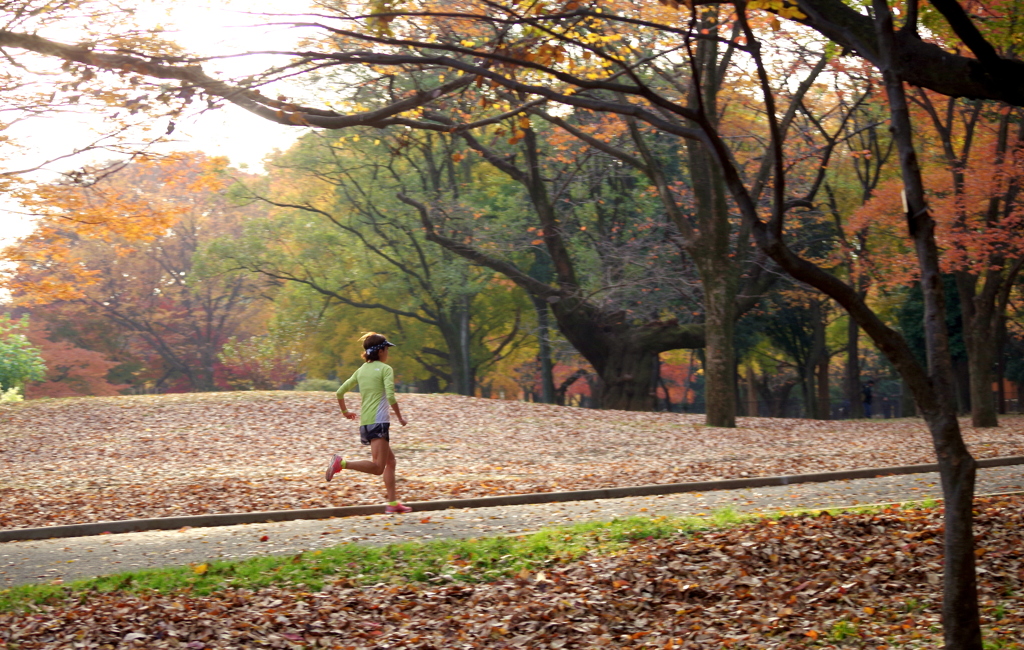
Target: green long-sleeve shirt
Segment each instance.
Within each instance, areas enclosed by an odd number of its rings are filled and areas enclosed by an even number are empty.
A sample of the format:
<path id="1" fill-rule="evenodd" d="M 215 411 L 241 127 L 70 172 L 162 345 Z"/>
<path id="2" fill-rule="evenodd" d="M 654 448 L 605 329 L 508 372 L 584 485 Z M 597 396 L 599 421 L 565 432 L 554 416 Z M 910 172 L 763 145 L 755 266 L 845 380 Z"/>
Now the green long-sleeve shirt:
<path id="1" fill-rule="evenodd" d="M 390 422 L 389 406 L 396 403 L 394 384 L 394 372 L 390 366 L 380 361 L 367 362 L 354 372 L 352 376 L 342 384 L 336 394 L 341 397 L 358 383 L 361 398 L 360 425 L 366 425 Z"/>

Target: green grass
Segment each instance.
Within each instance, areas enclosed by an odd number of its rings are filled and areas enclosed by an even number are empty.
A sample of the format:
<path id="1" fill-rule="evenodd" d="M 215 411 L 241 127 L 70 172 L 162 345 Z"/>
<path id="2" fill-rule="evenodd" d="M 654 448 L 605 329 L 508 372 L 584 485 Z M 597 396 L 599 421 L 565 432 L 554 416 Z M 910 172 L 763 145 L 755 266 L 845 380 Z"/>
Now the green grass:
<path id="1" fill-rule="evenodd" d="M 843 641 L 850 638 L 859 636 L 856 626 L 851 621 L 845 620 L 841 620 L 834 623 L 829 633 L 829 639 L 836 641 Z"/>
<path id="2" fill-rule="evenodd" d="M 73 598 L 83 598 L 90 592 L 172 592 L 184 589 L 195 595 L 205 595 L 227 588 L 257 589 L 270 586 L 281 586 L 311 592 L 343 579 L 354 585 L 412 582 L 487 582 L 570 562 L 589 554 L 612 554 L 626 548 L 635 541 L 740 525 L 767 515 L 742 514 L 729 507 L 702 516 L 677 518 L 661 517 L 636 517 L 605 522 L 591 522 L 515 536 L 412 542 L 379 547 L 347 544 L 291 556 L 266 556 L 236 561 L 214 561 L 203 565 L 148 569 L 111 575 L 62 584 L 24 585 L 0 591 L 0 612 Z M 778 512 L 767 516 L 775 519 L 787 515 L 816 514 L 821 511 Z M 882 507 L 856 507 L 844 511 L 871 512 Z"/>
<path id="3" fill-rule="evenodd" d="M 729 508 L 705 517 L 671 518 L 628 518 L 605 523 L 597 522 L 544 530 L 527 535 L 404 543 L 378 547 L 349 544 L 288 556 L 267 556 L 238 561 L 214 561 L 204 565 L 151 569 L 122 573 L 58 585 L 23 585 L 0 591 L 0 612 L 82 596 L 92 591 L 156 592 L 165 593 L 186 589 L 196 595 L 209 594 L 228 587 L 254 589 L 270 586 L 285 586 L 307 591 L 319 590 L 323 585 L 344 579 L 355 585 L 408 582 L 485 582 L 528 572 L 533 573 L 545 567 L 572 561 L 591 553 L 608 554 L 624 549 L 637 540 L 667 537 L 680 532 L 686 533 L 738 524 L 752 520 L 754 516 L 741 516 Z"/>

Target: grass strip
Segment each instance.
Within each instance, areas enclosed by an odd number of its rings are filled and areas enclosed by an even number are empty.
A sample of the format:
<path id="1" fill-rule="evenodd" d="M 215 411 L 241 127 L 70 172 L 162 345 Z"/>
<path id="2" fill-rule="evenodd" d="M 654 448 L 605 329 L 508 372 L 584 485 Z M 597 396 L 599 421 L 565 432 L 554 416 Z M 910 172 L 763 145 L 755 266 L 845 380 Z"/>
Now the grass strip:
<path id="1" fill-rule="evenodd" d="M 303 591 L 319 591 L 324 585 L 344 581 L 353 586 L 386 583 L 421 582 L 488 582 L 573 561 L 590 554 L 614 554 L 637 541 L 735 526 L 766 517 L 777 518 L 788 515 L 816 515 L 821 509 L 744 515 L 728 507 L 703 516 L 675 517 L 635 517 L 546 529 L 530 534 L 368 546 L 353 543 L 287 556 L 266 556 L 234 561 L 216 561 L 195 565 L 137 570 L 60 584 L 31 584 L 0 590 L 0 611 L 24 610 L 36 605 L 55 604 L 68 599 L 85 599 L 91 592 L 162 593 L 185 591 L 194 595 L 207 595 L 227 588 L 255 590 L 272 586 L 292 588 Z M 827 510 L 831 513 L 880 511 L 891 506 L 863 506 Z M 902 505 L 905 509 L 923 507 L 919 501 Z"/>

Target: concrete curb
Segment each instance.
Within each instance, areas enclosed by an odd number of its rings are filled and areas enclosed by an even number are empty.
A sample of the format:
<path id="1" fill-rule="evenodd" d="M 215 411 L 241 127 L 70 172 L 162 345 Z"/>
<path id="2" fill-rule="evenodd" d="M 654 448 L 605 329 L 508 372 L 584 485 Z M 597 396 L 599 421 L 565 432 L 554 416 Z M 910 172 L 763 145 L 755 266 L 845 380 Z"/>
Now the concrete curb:
<path id="1" fill-rule="evenodd" d="M 810 474 L 744 478 L 686 483 L 659 484 L 577 491 L 523 494 L 407 503 L 417 512 L 444 510 L 452 508 L 476 508 L 661 495 L 690 492 L 701 492 L 859 479 L 934 472 L 938 471 L 938 464 L 916 465 L 848 470 Z M 184 527 L 208 527 L 382 514 L 384 505 L 360 505 L 330 508 L 213 514 L 128 520 L 6 530 L 0 531 L 0 542 L 86 536 L 156 530 L 172 530 Z M 1024 464 L 1024 455 L 977 460 L 978 468 L 989 468 Z"/>

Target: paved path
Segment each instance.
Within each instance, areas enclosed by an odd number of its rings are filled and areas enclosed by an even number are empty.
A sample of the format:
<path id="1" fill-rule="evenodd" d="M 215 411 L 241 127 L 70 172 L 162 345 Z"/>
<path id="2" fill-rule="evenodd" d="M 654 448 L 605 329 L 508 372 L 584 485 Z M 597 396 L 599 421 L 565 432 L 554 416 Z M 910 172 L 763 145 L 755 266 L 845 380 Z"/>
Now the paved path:
<path id="1" fill-rule="evenodd" d="M 288 554 L 346 543 L 383 544 L 402 541 L 476 537 L 527 532 L 546 527 L 636 515 L 700 515 L 729 505 L 739 511 L 760 512 L 919 500 L 941 496 L 937 473 L 711 492 L 561 503 L 450 510 L 432 512 L 257 524 L 236 526 L 145 532 L 36 541 L 19 541 L 0 544 L 0 588 L 21 584 L 71 580 L 143 568 L 198 563 L 213 559 L 235 559 L 274 554 Z M 1024 490 L 1024 465 L 979 470 L 977 494 L 986 494 Z"/>

